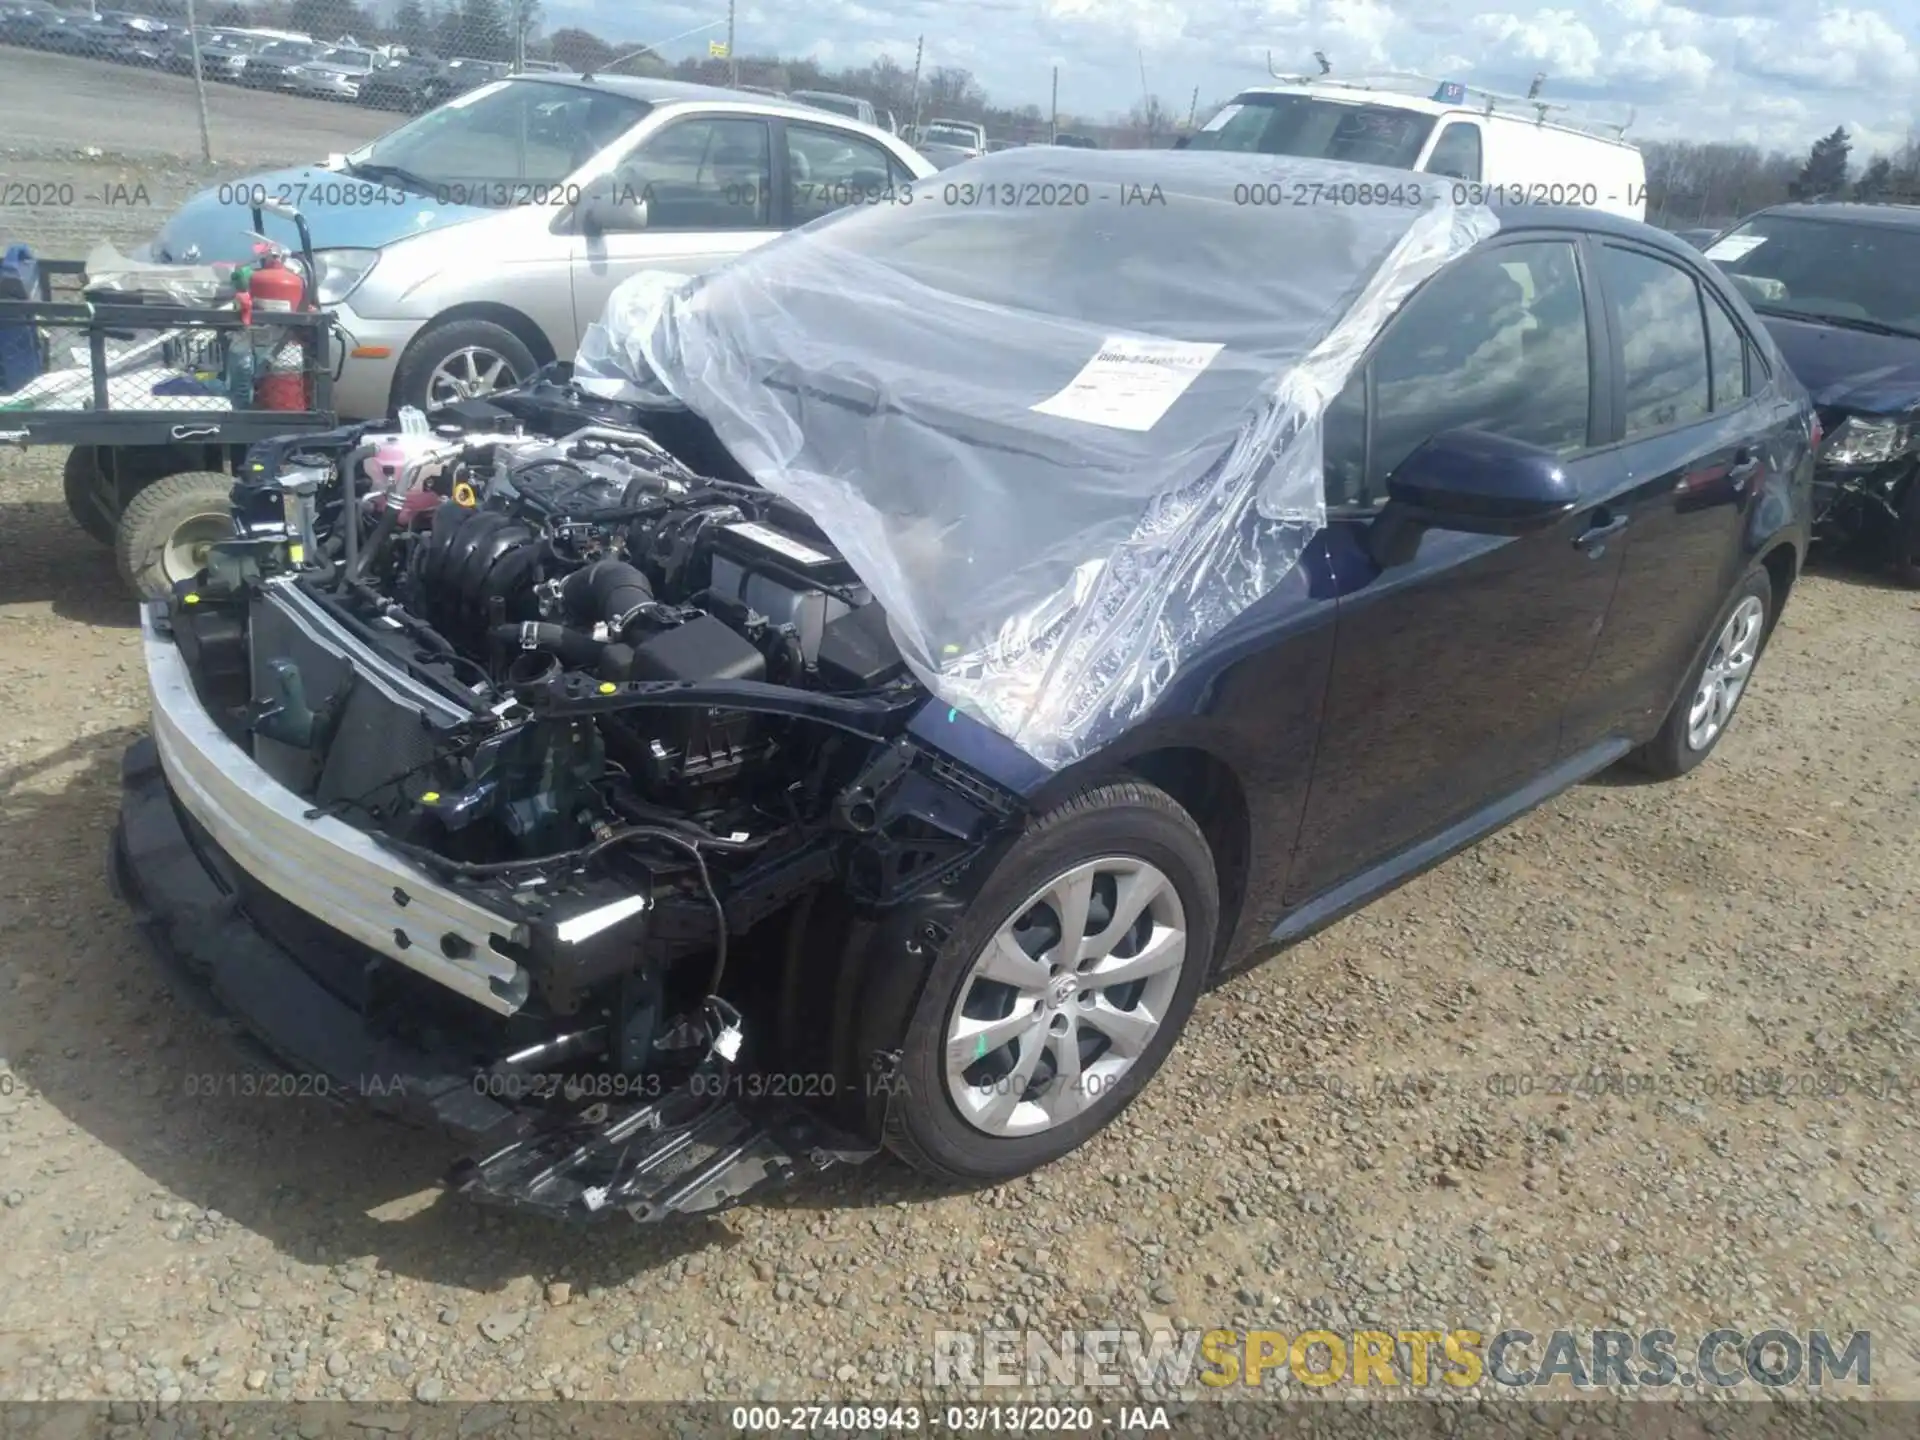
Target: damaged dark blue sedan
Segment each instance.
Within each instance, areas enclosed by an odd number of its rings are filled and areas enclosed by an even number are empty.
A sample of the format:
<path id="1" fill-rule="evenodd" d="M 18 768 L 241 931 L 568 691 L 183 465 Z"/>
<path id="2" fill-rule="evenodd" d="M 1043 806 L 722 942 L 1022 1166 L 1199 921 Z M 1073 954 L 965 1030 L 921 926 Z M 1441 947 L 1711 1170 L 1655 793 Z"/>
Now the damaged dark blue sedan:
<path id="1" fill-rule="evenodd" d="M 155 732 L 129 752 L 114 872 L 163 953 L 285 1064 L 470 1144 L 451 1182 L 477 1199 L 569 1217 L 656 1217 L 732 1204 L 760 1182 L 887 1150 L 947 1181 L 1002 1180 L 1064 1156 L 1113 1119 L 1162 1066 L 1205 986 L 1268 942 L 1305 936 L 1615 761 L 1677 777 L 1720 744 L 1801 569 L 1818 432 L 1810 401 L 1739 291 L 1700 254 L 1644 226 L 1586 211 L 1462 208 L 1424 177 L 1324 162 L 1024 149 L 853 206 L 703 277 L 638 276 L 618 291 L 570 372 L 403 427 L 362 427 L 258 448 L 234 488 L 234 536 L 143 623 Z"/>

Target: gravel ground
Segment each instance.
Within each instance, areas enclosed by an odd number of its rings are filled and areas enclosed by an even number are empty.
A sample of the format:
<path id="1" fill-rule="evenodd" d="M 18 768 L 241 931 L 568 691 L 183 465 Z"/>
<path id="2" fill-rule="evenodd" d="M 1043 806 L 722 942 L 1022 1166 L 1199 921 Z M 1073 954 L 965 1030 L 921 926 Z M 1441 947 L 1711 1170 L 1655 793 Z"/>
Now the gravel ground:
<path id="1" fill-rule="evenodd" d="M 1920 596 L 1832 569 L 1803 580 L 1730 736 L 1710 765 L 1672 786 L 1593 782 L 1203 1001 L 1180 1051 L 1142 1100 L 1086 1150 L 1040 1175 L 976 1195 L 939 1194 L 883 1162 L 701 1222 L 580 1232 L 478 1212 L 435 1188 L 450 1156 L 413 1134 L 306 1099 L 208 1097 L 197 1077 L 241 1068 L 212 1024 L 171 999 L 103 878 L 121 753 L 143 724 L 136 632 L 106 554 L 66 519 L 54 453 L 0 456 L 0 1204 L 0 1397 L 114 1399 L 888 1397 L 918 1389 L 930 1367 L 934 1332 L 988 1326 L 1370 1328 L 1604 1327 L 1871 1330 L 1874 1395 L 1920 1399 L 1920 1167 L 1915 1144 L 1920 948 Z M 1650 1091 L 1597 1093 L 1558 1078 L 1617 1068 Z M 1754 1099 L 1732 1077 L 1779 1069 L 1793 1093 Z"/>

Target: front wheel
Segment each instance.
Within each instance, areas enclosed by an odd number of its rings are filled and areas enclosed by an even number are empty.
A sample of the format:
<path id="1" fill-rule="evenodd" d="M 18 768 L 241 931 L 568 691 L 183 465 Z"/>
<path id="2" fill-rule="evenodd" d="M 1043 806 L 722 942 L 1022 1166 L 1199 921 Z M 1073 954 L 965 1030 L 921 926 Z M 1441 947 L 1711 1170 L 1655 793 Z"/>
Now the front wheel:
<path id="1" fill-rule="evenodd" d="M 1900 578 L 1909 585 L 1920 586 L 1920 475 L 1909 478 L 1897 523 L 1895 541 L 1895 568 Z"/>
<path id="2" fill-rule="evenodd" d="M 518 385 L 539 367 L 529 347 L 515 333 L 492 321 L 466 319 L 432 325 L 412 342 L 399 365 L 396 387 L 399 406 L 415 406 L 425 413 L 469 399 L 480 399 Z"/>
<path id="3" fill-rule="evenodd" d="M 939 955 L 908 1027 L 884 1130 L 888 1148 L 916 1168 L 949 1182 L 1000 1181 L 1035 1169 L 1071 1152 L 1117 1116 L 1160 1068 L 1184 1028 L 1210 967 L 1221 908 L 1211 851 L 1194 821 L 1172 798 L 1151 785 L 1126 780 L 1084 791 L 1034 822 L 997 865 Z"/>
<path id="4" fill-rule="evenodd" d="M 1714 622 L 1713 639 L 1656 737 L 1631 758 L 1637 767 L 1659 778 L 1675 778 L 1700 765 L 1720 742 L 1749 683 L 1768 636 L 1773 600 L 1770 578 L 1764 569 L 1755 569 Z"/>

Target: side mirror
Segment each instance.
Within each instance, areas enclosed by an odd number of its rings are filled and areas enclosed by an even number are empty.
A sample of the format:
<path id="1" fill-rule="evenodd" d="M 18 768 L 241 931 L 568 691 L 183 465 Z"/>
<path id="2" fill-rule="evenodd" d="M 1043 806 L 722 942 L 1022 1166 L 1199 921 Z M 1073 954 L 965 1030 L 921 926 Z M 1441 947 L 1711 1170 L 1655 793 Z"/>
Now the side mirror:
<path id="1" fill-rule="evenodd" d="M 602 177 L 589 183 L 573 211 L 577 225 L 585 234 L 628 233 L 645 230 L 649 222 L 649 205 L 645 187 L 638 188 L 611 177 Z"/>
<path id="2" fill-rule="evenodd" d="M 1517 536 L 1546 528 L 1578 507 L 1580 493 L 1556 453 L 1523 442 L 1468 428 L 1435 434 L 1413 451 L 1388 478 L 1388 503 L 1375 520 L 1369 540 L 1376 562 L 1384 567 L 1409 561 L 1423 532 L 1435 528 L 1471 534 Z"/>

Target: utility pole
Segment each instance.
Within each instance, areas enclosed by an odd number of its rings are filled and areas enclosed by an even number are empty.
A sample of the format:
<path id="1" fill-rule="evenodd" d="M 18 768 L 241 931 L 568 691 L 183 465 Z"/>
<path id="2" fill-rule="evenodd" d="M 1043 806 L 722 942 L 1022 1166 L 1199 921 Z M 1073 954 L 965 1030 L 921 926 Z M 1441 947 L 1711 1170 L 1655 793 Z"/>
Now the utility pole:
<path id="1" fill-rule="evenodd" d="M 919 86 L 924 48 L 924 36 L 917 37 L 915 62 L 910 90 L 909 125 L 911 136 L 908 143 L 916 143 L 920 124 L 920 109 Z"/>
<path id="2" fill-rule="evenodd" d="M 1059 131 L 1058 122 L 1058 67 L 1057 62 L 1052 68 L 1052 88 L 1049 144 L 1057 143 Z"/>
<path id="3" fill-rule="evenodd" d="M 735 20 L 736 0 L 729 0 L 727 27 L 727 50 L 730 77 L 729 84 L 737 87 L 739 74 L 738 61 L 735 45 Z"/>

